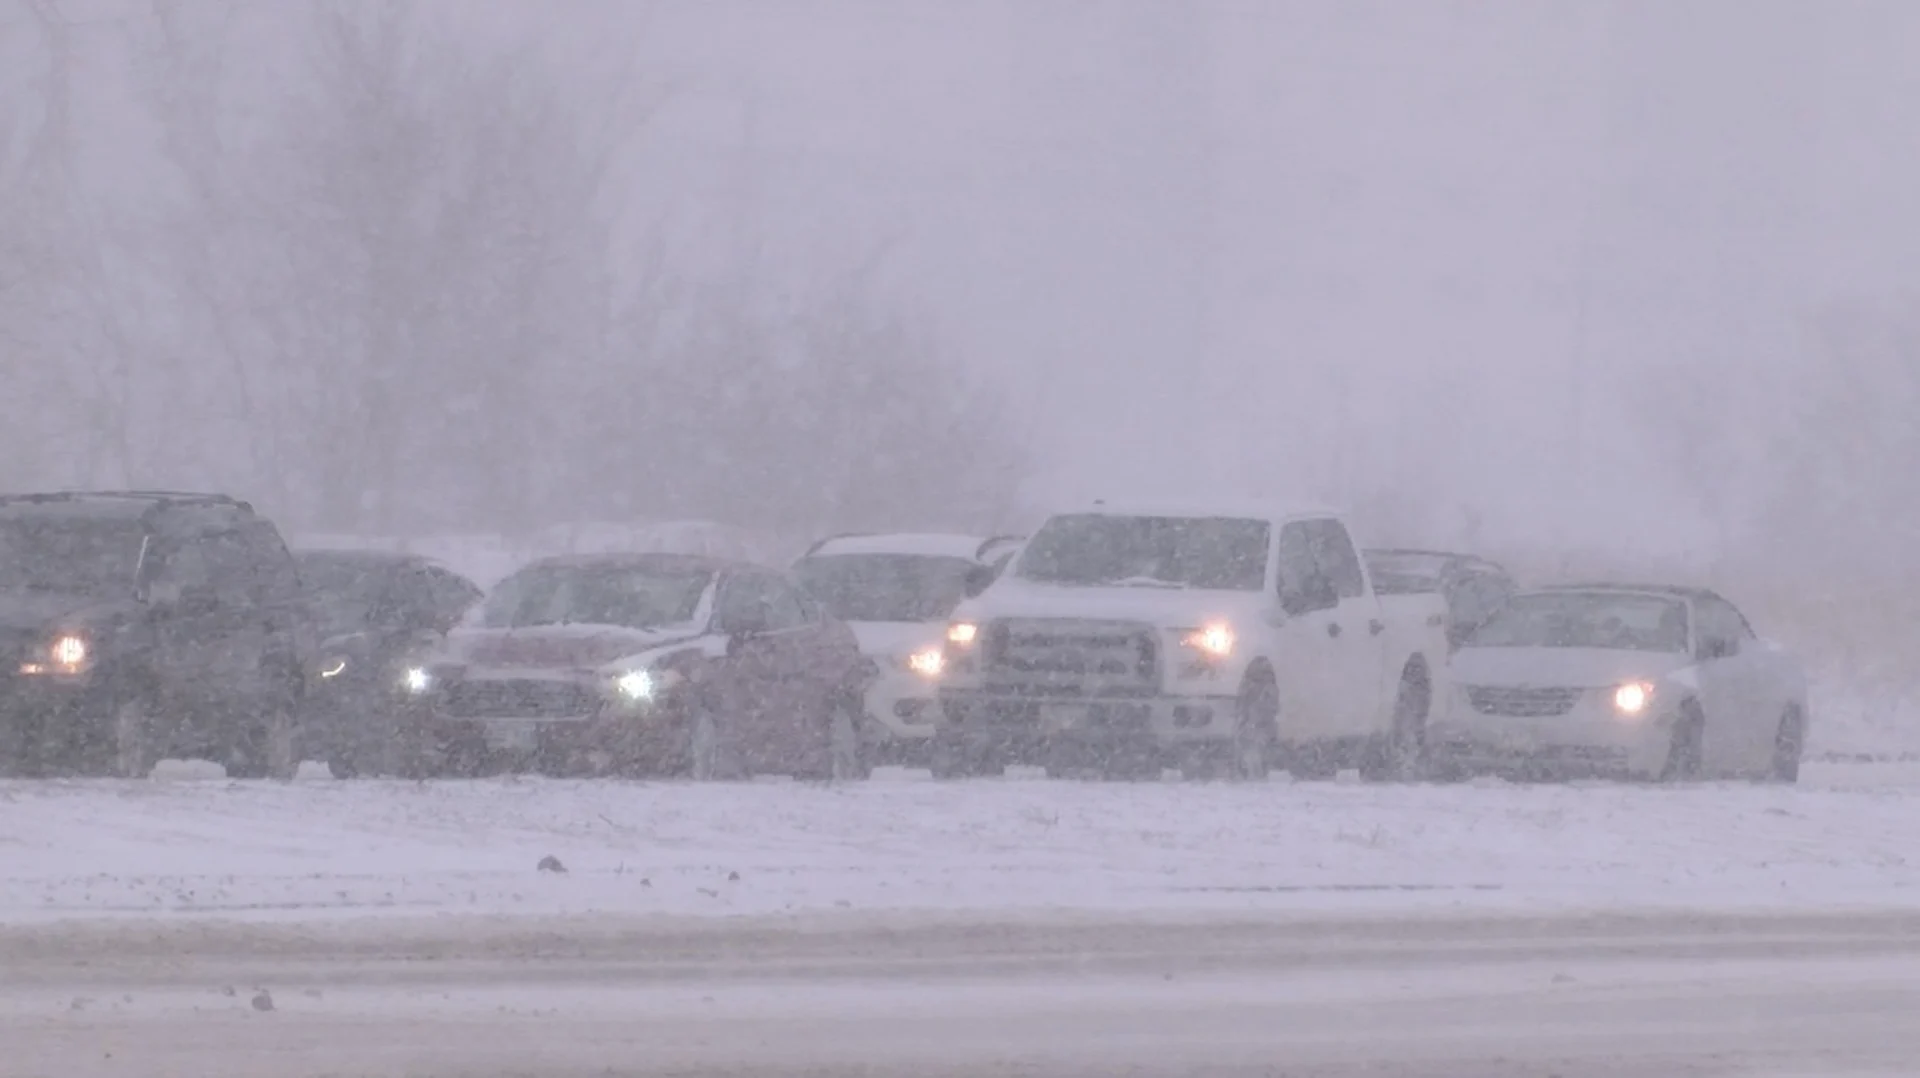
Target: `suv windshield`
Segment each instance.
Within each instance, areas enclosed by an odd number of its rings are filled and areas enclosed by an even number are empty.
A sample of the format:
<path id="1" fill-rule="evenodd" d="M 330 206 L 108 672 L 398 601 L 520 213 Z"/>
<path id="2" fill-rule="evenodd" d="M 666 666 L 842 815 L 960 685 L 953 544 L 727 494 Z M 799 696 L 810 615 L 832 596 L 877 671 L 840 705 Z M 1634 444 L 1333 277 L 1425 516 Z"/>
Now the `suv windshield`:
<path id="1" fill-rule="evenodd" d="M 1685 652 L 1688 648 L 1687 614 L 1683 602 L 1657 596 L 1589 593 L 1529 594 L 1515 597 L 1462 643 L 1467 647 L 1533 647 L 1586 648 L 1659 652 Z"/>
<path id="2" fill-rule="evenodd" d="M 1265 585 L 1270 529 L 1265 521 L 1239 518 L 1119 516 L 1084 514 L 1052 517 L 1033 537 L 1017 560 L 1015 572 L 1019 578 L 1039 582 L 1085 586 L 1108 585 L 1260 591 Z"/>
<path id="3" fill-rule="evenodd" d="M 135 522 L 122 520 L 39 519 L 31 517 L 0 517 L 0 588 L 66 592 L 87 595 L 130 594 L 134 591 L 144 532 Z"/>
<path id="4" fill-rule="evenodd" d="M 581 623 L 641 628 L 691 622 L 712 577 L 709 571 L 608 566 L 542 566 L 521 571 L 501 582 L 481 607 L 479 621 L 485 628 L 514 628 Z"/>
<path id="5" fill-rule="evenodd" d="M 321 557 L 298 558 L 298 570 L 320 631 L 327 636 L 344 635 L 368 630 L 393 614 L 394 597 L 390 593 L 394 573 L 389 567 Z"/>
<path id="6" fill-rule="evenodd" d="M 965 596 L 966 577 L 977 563 L 959 557 L 893 554 L 853 554 L 809 557 L 797 563 L 794 572 L 802 586 L 837 618 L 846 621 L 889 622 L 923 622 L 944 619 Z"/>

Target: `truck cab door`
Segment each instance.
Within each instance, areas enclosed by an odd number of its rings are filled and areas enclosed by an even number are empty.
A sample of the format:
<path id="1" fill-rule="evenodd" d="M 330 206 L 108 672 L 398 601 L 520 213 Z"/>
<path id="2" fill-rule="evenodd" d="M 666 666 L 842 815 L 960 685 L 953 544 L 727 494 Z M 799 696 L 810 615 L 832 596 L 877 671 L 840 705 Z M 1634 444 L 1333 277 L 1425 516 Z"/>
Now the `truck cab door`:
<path id="1" fill-rule="evenodd" d="M 1330 583 L 1335 599 L 1330 627 L 1333 645 L 1326 658 L 1336 687 L 1328 706 L 1337 737 L 1367 736 L 1386 729 L 1392 700 L 1388 694 L 1388 629 L 1380 602 L 1369 588 L 1361 559 L 1344 524 L 1335 518 L 1305 521 L 1303 525 L 1315 565 L 1322 578 Z"/>
<path id="2" fill-rule="evenodd" d="M 1280 693 L 1280 727 L 1282 740 L 1293 742 L 1319 741 L 1336 736 L 1341 722 L 1338 652 L 1346 632 L 1339 615 L 1339 598 L 1332 584 L 1317 567 L 1305 523 L 1295 522 L 1281 528 L 1272 624 L 1275 632 L 1272 660 Z"/>

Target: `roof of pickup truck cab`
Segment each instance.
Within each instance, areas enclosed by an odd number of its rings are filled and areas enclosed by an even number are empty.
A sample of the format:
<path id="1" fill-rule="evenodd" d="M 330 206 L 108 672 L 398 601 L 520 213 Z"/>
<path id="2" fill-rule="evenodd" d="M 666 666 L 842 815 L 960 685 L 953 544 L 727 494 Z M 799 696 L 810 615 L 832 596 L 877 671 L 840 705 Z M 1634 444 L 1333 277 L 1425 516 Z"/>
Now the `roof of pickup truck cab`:
<path id="1" fill-rule="evenodd" d="M 1710 588 L 1675 584 L 1596 583 L 1574 583 L 1569 584 L 1558 584 L 1530 590 L 1552 592 L 1587 592 L 1644 594 L 1686 599 L 1725 599 Z"/>
<path id="2" fill-rule="evenodd" d="M 1077 508 L 1057 510 L 1053 515 L 1076 515 L 1081 514 L 1186 518 L 1231 518 L 1270 521 L 1328 517 L 1344 518 L 1344 514 L 1336 509 L 1296 500 L 1250 501 L 1242 498 L 1198 501 L 1130 501 L 1106 500 L 1093 502 Z"/>

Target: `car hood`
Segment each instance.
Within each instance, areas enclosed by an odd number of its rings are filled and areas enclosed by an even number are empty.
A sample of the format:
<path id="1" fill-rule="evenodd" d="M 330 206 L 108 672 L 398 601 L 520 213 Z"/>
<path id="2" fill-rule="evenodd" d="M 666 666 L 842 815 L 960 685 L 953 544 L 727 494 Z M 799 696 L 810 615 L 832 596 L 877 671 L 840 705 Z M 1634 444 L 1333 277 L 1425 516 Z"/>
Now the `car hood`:
<path id="1" fill-rule="evenodd" d="M 448 635 L 442 657 L 457 664 L 501 668 L 584 669 L 701 636 L 701 630 L 695 625 L 678 625 L 641 629 L 617 626 L 575 624 L 507 629 L 456 629 Z"/>
<path id="2" fill-rule="evenodd" d="M 1068 587 L 1036 584 L 1006 577 L 983 594 L 960 605 L 953 614 L 953 620 L 981 621 L 999 618 L 1077 618 L 1134 621 L 1175 628 L 1196 627 L 1211 620 L 1257 617 L 1264 593 L 1151 587 Z"/>
<path id="3" fill-rule="evenodd" d="M 1657 680 L 1692 664 L 1692 659 L 1685 654 L 1606 649 L 1541 647 L 1466 647 L 1454 654 L 1449 667 L 1454 681 L 1461 684 L 1514 687 L 1605 687 L 1633 680 Z"/>
<path id="4" fill-rule="evenodd" d="M 0 631 L 29 631 L 46 629 L 63 622 L 90 622 L 122 612 L 135 605 L 131 597 L 121 601 L 103 600 L 99 597 L 75 593 L 29 590 L 0 589 Z"/>
<path id="5" fill-rule="evenodd" d="M 908 654 L 918 649 L 940 644 L 944 639 L 945 621 L 938 623 L 900 622 L 846 622 L 855 637 L 862 654 L 871 657 L 882 657 Z"/>

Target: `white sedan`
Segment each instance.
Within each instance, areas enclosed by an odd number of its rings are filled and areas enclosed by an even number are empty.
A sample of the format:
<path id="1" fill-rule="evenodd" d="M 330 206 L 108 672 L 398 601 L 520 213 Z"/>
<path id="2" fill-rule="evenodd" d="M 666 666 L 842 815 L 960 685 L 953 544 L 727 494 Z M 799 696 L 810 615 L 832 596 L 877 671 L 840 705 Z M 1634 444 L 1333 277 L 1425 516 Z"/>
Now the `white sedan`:
<path id="1" fill-rule="evenodd" d="M 1429 730 L 1429 753 L 1440 772 L 1483 770 L 1563 773 L 1571 771 L 1675 781 L 1703 777 L 1745 777 L 1796 782 L 1808 724 L 1806 681 L 1798 662 L 1779 648 L 1757 637 L 1740 611 L 1710 590 L 1670 586 L 1580 585 L 1521 592 L 1466 640 L 1451 661 L 1452 699 Z"/>

